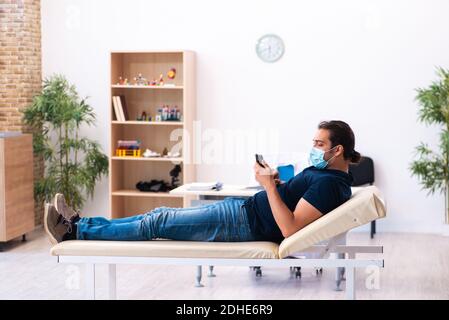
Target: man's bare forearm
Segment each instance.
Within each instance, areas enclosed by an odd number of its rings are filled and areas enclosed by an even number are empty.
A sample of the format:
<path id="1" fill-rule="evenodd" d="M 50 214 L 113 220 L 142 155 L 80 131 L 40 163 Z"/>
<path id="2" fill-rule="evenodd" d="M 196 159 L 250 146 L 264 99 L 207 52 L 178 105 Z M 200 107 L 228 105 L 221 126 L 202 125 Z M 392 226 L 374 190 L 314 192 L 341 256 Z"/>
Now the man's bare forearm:
<path id="1" fill-rule="evenodd" d="M 278 225 L 283 235 L 286 237 L 290 234 L 290 230 L 294 227 L 294 216 L 292 212 L 286 205 L 281 198 L 275 184 L 273 184 L 266 188 L 267 195 L 272 212 L 276 222 Z"/>

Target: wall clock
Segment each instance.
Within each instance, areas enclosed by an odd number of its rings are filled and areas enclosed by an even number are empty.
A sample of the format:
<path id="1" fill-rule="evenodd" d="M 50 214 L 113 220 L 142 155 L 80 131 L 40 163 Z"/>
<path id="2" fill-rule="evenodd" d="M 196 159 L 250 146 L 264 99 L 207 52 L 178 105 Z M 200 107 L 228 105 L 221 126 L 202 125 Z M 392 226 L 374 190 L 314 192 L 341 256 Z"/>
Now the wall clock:
<path id="1" fill-rule="evenodd" d="M 265 62 L 272 63 L 277 61 L 283 56 L 285 49 L 284 43 L 282 39 L 278 36 L 273 34 L 266 34 L 260 38 L 257 42 L 256 47 L 256 52 L 258 56 L 261 60 Z"/>

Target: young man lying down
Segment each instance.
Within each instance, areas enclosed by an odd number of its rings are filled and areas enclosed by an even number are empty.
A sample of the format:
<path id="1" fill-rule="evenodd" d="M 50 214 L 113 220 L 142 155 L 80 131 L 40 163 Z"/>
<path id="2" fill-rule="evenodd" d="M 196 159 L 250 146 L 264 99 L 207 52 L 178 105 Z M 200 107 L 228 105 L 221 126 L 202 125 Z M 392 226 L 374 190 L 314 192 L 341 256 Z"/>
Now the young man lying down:
<path id="1" fill-rule="evenodd" d="M 231 242 L 252 241 L 270 241 L 278 243 L 339 206 L 351 197 L 352 176 L 348 172 L 349 162 L 357 163 L 360 159 L 360 154 L 354 150 L 355 138 L 352 130 L 344 121 L 325 121 L 320 123 L 313 140 L 313 147 L 310 152 L 309 159 L 311 165 L 285 183 L 279 184 L 278 173 L 267 165 L 263 167 L 256 162 L 254 166 L 255 178 L 265 189 L 246 199 L 237 197 L 228 197 L 212 204 L 187 208 L 160 207 L 143 214 L 120 219 L 109 220 L 103 217 L 82 217 L 67 205 L 62 194 L 55 195 L 54 203 L 46 206 L 44 221 L 45 229 L 52 243 L 56 243 L 67 240 L 99 240 L 140 241 L 161 238 L 176 240 Z"/>

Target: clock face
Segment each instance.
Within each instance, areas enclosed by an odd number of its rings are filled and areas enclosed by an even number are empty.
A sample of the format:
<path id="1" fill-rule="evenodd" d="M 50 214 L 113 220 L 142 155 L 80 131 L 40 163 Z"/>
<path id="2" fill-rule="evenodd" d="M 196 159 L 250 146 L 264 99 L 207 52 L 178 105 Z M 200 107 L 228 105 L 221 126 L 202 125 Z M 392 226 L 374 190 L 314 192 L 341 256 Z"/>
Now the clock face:
<path id="1" fill-rule="evenodd" d="M 256 45 L 256 51 L 259 58 L 266 62 L 276 62 L 281 58 L 284 53 L 285 47 L 284 49 L 284 44 L 282 40 L 278 35 L 269 34 L 261 37 L 258 41 Z"/>

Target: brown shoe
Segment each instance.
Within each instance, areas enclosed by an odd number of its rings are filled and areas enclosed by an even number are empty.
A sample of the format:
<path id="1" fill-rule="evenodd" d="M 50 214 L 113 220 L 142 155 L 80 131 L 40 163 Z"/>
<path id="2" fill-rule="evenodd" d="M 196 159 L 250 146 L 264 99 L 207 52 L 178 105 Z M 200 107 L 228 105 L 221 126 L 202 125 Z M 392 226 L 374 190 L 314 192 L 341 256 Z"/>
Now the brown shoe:
<path id="1" fill-rule="evenodd" d="M 51 204 L 45 204 L 44 223 L 44 227 L 47 234 L 52 244 L 56 244 L 70 238 L 74 238 L 72 233 L 76 232 L 76 228 L 73 228 L 72 223 L 64 219 L 64 217 L 58 213 L 55 207 Z"/>
<path id="2" fill-rule="evenodd" d="M 73 221 L 73 219 L 79 215 L 77 212 L 67 205 L 64 195 L 60 193 L 57 193 L 54 198 L 54 206 L 59 214 L 60 214 L 68 221 Z"/>

